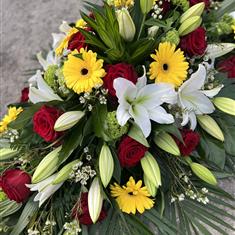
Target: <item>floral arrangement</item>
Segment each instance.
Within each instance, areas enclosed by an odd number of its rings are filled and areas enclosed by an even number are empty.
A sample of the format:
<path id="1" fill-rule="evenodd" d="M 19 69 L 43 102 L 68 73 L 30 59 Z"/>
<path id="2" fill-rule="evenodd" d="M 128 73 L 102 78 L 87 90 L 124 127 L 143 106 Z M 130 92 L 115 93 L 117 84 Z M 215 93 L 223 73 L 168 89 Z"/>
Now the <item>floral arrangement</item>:
<path id="1" fill-rule="evenodd" d="M 81 12 L 81 19 L 74 23 L 63 22 L 59 28 L 61 33 L 53 33 L 53 45 L 46 57 L 41 52 L 37 54 L 37 58 L 42 67 L 28 81 L 29 85 L 22 90 L 21 102 L 10 105 L 7 113 L 0 123 L 0 230 L 6 234 L 68 234 L 146 234 L 211 234 L 209 227 L 225 235 L 235 229 L 225 218 L 235 219 L 225 208 L 234 209 L 232 196 L 217 186 L 217 179 L 234 176 L 235 164 L 235 90 L 234 82 L 235 74 L 234 12 L 235 6 L 234 0 L 226 0 L 222 2 L 205 0 L 110 0 L 99 6 L 89 2 L 86 6 L 87 13 Z"/>

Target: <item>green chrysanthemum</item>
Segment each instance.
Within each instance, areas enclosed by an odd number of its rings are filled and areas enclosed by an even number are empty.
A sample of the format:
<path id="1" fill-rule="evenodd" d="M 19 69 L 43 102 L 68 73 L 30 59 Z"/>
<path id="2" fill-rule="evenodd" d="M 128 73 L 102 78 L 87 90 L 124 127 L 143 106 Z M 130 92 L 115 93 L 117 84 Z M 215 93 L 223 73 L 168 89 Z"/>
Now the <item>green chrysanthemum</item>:
<path id="1" fill-rule="evenodd" d="M 116 111 L 112 111 L 114 112 L 109 112 L 107 115 L 107 120 L 108 132 L 110 137 L 115 140 L 116 139 L 120 138 L 122 136 L 127 133 L 129 127 L 128 122 L 126 125 L 122 126 L 120 126 L 116 118 Z"/>
<path id="2" fill-rule="evenodd" d="M 56 73 L 58 86 L 58 91 L 59 95 L 61 95 L 63 97 L 67 97 L 69 95 L 70 91 L 66 86 L 65 83 L 63 72 L 63 68 L 59 68 L 58 70 L 57 68 L 55 75 Z"/>
<path id="3" fill-rule="evenodd" d="M 56 90 L 56 74 L 55 76 L 56 71 L 58 68 L 58 66 L 56 65 L 52 65 L 48 66 L 48 67 L 44 74 L 44 79 L 50 87 L 54 90 Z"/>
<path id="4" fill-rule="evenodd" d="M 162 40 L 162 42 L 169 42 L 176 45 L 177 46 L 179 44 L 180 40 L 179 34 L 177 30 L 173 29 L 173 30 L 167 32 L 166 35 Z"/>

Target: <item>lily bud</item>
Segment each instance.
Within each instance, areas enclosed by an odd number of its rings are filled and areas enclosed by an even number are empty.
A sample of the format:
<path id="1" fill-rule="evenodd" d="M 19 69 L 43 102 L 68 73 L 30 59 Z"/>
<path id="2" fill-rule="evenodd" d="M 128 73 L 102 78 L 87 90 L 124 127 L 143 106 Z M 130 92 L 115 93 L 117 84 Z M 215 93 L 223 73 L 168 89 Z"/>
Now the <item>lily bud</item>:
<path id="1" fill-rule="evenodd" d="M 149 28 L 148 29 L 148 36 L 151 37 L 155 37 L 155 36 L 157 33 L 160 27 L 158 26 L 153 26 Z"/>
<path id="2" fill-rule="evenodd" d="M 218 125 L 213 118 L 208 115 L 197 115 L 197 119 L 199 123 L 200 126 L 209 134 L 215 138 L 221 141 L 224 141 L 224 137 L 223 133 Z"/>
<path id="3" fill-rule="evenodd" d="M 71 162 L 63 167 L 58 173 L 56 177 L 53 181 L 52 183 L 53 185 L 61 183 L 67 180 L 68 179 L 69 179 L 71 172 L 72 174 L 73 166 L 80 162 L 80 160 L 75 160 Z"/>
<path id="4" fill-rule="evenodd" d="M 179 34 L 181 37 L 186 35 L 192 32 L 196 29 L 201 25 L 202 19 L 200 16 L 194 16 L 189 18 L 183 22 L 178 30 Z"/>
<path id="5" fill-rule="evenodd" d="M 7 160 L 15 156 L 18 152 L 17 150 L 14 150 L 10 148 L 4 148 L 0 149 L 0 161 L 2 161 Z"/>
<path id="6" fill-rule="evenodd" d="M 155 197 L 157 193 L 157 188 L 148 178 L 144 173 L 144 183 L 148 190 L 148 191 L 152 197 Z"/>
<path id="7" fill-rule="evenodd" d="M 116 11 L 116 15 L 119 26 L 119 32 L 121 36 L 122 36 L 125 41 L 133 41 L 136 31 L 135 25 L 127 9 L 126 8 L 122 8 L 124 9 L 118 10 Z"/>
<path id="8" fill-rule="evenodd" d="M 106 143 L 102 147 L 99 157 L 99 166 L 100 176 L 103 186 L 106 187 L 109 183 L 113 174 L 114 168 L 114 163 L 112 155 L 110 150 Z"/>
<path id="9" fill-rule="evenodd" d="M 203 2 L 199 2 L 201 3 L 196 4 L 191 7 L 185 12 L 182 15 L 180 19 L 180 23 L 182 24 L 183 22 L 191 17 L 196 16 L 201 16 L 205 8 L 205 3 Z"/>
<path id="10" fill-rule="evenodd" d="M 143 14 L 148 14 L 149 12 L 152 8 L 155 1 L 156 0 L 140 0 L 140 4 L 141 10 Z"/>
<path id="11" fill-rule="evenodd" d="M 90 187 L 88 194 L 88 207 L 90 216 L 93 223 L 96 223 L 97 219 L 98 220 L 100 213 L 102 209 L 103 199 L 102 190 L 99 181 L 98 177 L 95 177 Z"/>
<path id="12" fill-rule="evenodd" d="M 180 156 L 180 152 L 179 148 L 173 138 L 166 132 L 161 132 L 158 136 L 157 133 L 154 137 L 154 142 L 158 147 L 167 152 L 171 154 L 176 156 Z"/>
<path id="13" fill-rule="evenodd" d="M 158 188 L 161 184 L 161 176 L 160 169 L 157 162 L 153 156 L 148 152 L 147 151 L 145 155 L 141 160 L 141 165 L 145 175 L 151 182 L 154 186 Z"/>
<path id="14" fill-rule="evenodd" d="M 208 183 L 208 184 L 215 185 L 217 184 L 217 181 L 215 177 L 210 170 L 203 166 L 203 165 L 196 163 L 191 163 L 190 166 L 194 174 L 196 175 L 202 180 Z"/>
<path id="15" fill-rule="evenodd" d="M 49 177 L 50 176 L 58 169 L 59 165 L 59 158 L 58 158 L 60 150 L 63 148 L 61 146 L 57 148 L 44 157 L 42 161 L 40 162 L 33 175 L 32 179 L 32 183 L 34 184 L 39 182 Z"/>
<path id="16" fill-rule="evenodd" d="M 81 118 L 85 115 L 85 113 L 81 111 L 71 111 L 63 114 L 57 119 L 54 126 L 54 130 L 57 131 L 63 131 L 67 130 L 71 128 L 78 123 Z"/>
<path id="17" fill-rule="evenodd" d="M 231 115 L 234 115 L 235 117 L 235 100 L 229 98 L 223 97 L 217 97 L 213 99 L 213 102 L 218 109 L 222 111 Z"/>

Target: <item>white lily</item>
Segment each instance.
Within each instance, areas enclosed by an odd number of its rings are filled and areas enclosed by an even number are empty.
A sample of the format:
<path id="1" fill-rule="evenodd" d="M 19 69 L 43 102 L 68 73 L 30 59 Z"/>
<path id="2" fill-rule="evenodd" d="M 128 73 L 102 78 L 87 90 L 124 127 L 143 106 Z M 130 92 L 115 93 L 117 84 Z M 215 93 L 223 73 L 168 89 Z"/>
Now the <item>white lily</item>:
<path id="1" fill-rule="evenodd" d="M 221 85 L 213 89 L 209 90 L 204 90 L 202 89 L 204 85 L 206 78 L 206 68 L 202 65 L 200 63 L 198 70 L 194 73 L 191 75 L 190 79 L 183 83 L 181 87 L 179 88 L 178 93 L 178 105 L 184 110 L 183 113 L 183 120 L 181 124 L 183 126 L 185 126 L 189 121 L 191 124 L 191 129 L 195 129 L 197 123 L 196 116 L 197 115 L 205 114 L 209 114 L 214 112 L 215 108 L 213 104 L 210 100 L 209 98 L 212 98 L 219 93 L 220 90 L 222 89 L 223 85 Z"/>
<path id="2" fill-rule="evenodd" d="M 60 26 L 59 27 L 59 31 L 60 29 L 61 33 L 52 33 L 53 41 L 53 49 L 56 49 L 64 39 L 71 29 L 73 27 L 70 27 L 68 23 L 65 21 L 64 20 Z"/>
<path id="3" fill-rule="evenodd" d="M 49 87 L 42 77 L 41 72 L 39 69 L 34 76 L 33 76 L 29 79 L 29 83 L 33 83 L 36 82 L 37 86 L 37 88 L 31 85 L 29 89 L 29 99 L 32 103 L 45 102 L 46 102 L 54 100 L 64 101 L 56 94 L 55 94 L 51 87 Z"/>
<path id="4" fill-rule="evenodd" d="M 52 183 L 57 176 L 59 174 L 57 173 L 40 182 L 36 184 L 26 184 L 27 187 L 30 188 L 30 191 L 38 191 L 37 195 L 35 196 L 34 201 L 39 201 L 39 207 L 52 195 L 61 187 L 64 182 L 57 184 L 52 184 Z"/>
<path id="5" fill-rule="evenodd" d="M 158 123 L 165 124 L 173 123 L 174 119 L 172 115 L 167 113 L 165 109 L 161 106 L 164 102 L 168 103 L 172 103 L 175 101 L 176 93 L 172 85 L 166 83 L 152 84 L 146 85 L 147 83 L 146 73 L 144 71 L 144 75 L 138 79 L 138 81 L 136 85 L 130 81 L 129 81 L 124 78 L 118 78 L 114 80 L 114 86 L 118 99 L 119 105 L 117 109 L 117 119 L 120 125 L 124 126 L 129 119 L 133 118 L 135 122 L 141 129 L 145 137 L 148 137 L 151 131 L 151 124 L 150 119 Z"/>
<path id="6" fill-rule="evenodd" d="M 46 59 L 45 60 L 42 56 L 42 52 L 40 51 L 36 56 L 41 66 L 43 67 L 44 71 L 46 71 L 49 66 L 52 65 L 59 65 L 60 61 L 60 58 L 55 55 L 54 51 L 51 50 L 47 55 Z"/>
<path id="7" fill-rule="evenodd" d="M 207 47 L 205 58 L 209 58 L 213 60 L 214 59 L 218 57 L 220 57 L 230 52 L 235 49 L 235 43 L 218 43 L 214 44 L 209 44 Z"/>

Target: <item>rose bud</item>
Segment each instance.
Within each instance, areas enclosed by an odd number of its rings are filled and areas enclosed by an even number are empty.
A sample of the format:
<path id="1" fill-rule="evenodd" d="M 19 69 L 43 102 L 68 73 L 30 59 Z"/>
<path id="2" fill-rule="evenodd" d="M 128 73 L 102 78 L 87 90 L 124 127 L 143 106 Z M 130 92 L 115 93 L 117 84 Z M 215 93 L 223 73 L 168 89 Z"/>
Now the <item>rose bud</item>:
<path id="1" fill-rule="evenodd" d="M 53 107 L 49 107 L 44 105 L 34 114 L 33 119 L 33 128 L 34 132 L 38 134 L 40 136 L 47 142 L 52 142 L 59 138 L 63 133 L 59 132 L 57 132 L 54 130 L 54 126 L 57 119 L 62 115 L 62 111 L 58 109 Z"/>
<path id="2" fill-rule="evenodd" d="M 235 100 L 229 98 L 223 97 L 217 97 L 213 99 L 213 102 L 218 109 L 222 111 L 231 115 L 235 116 Z"/>
<path id="3" fill-rule="evenodd" d="M 208 115 L 197 115 L 197 119 L 199 123 L 199 124 L 202 128 L 203 129 L 209 134 L 215 138 L 223 142 L 224 140 L 224 136 L 222 131 L 214 119 Z"/>
<path id="4" fill-rule="evenodd" d="M 26 87 L 22 89 L 21 94 L 21 98 L 20 102 L 27 102 L 29 99 L 29 87 Z"/>
<path id="5" fill-rule="evenodd" d="M 76 203 L 72 210 L 72 216 L 73 218 L 78 220 L 81 223 L 79 224 L 88 225 L 94 224 L 93 223 L 90 216 L 88 206 L 88 193 L 86 192 L 87 193 L 82 193 L 81 196 L 80 200 Z M 107 214 L 103 207 L 99 216 L 98 221 L 100 221 L 104 219 L 107 215 Z"/>
<path id="6" fill-rule="evenodd" d="M 123 63 L 117 63 L 119 64 L 111 65 L 107 65 L 106 68 L 106 75 L 103 80 L 104 82 L 104 87 L 109 90 L 108 91 L 109 95 L 113 96 L 111 97 L 116 97 L 116 92 L 113 86 L 113 83 L 116 78 L 121 77 L 122 77 L 136 84 L 138 77 L 138 76 L 133 66 L 134 65 Z"/>
<path id="7" fill-rule="evenodd" d="M 24 202 L 29 196 L 31 192 L 30 191 L 26 186 L 25 184 L 30 184 L 31 182 L 31 176 L 25 172 L 19 169 L 10 169 L 3 172 L 3 173 L 0 177 L 0 187 L 10 200 L 16 201 L 18 203 Z"/>
<path id="8" fill-rule="evenodd" d="M 160 169 L 157 162 L 154 157 L 153 157 L 151 153 L 147 152 L 144 157 L 144 158 L 141 159 L 141 164 L 143 171 L 146 176 L 151 182 L 154 186 L 158 188 L 160 185 L 161 187 L 161 176 Z"/>
<path id="9" fill-rule="evenodd" d="M 206 37 L 206 32 L 204 28 L 202 27 L 198 27 L 197 29 L 190 33 L 185 36 L 181 37 L 180 42 L 180 47 L 185 53 L 191 57 L 194 56 L 200 56 L 204 54 L 206 50 L 207 46 Z"/>
<path id="10" fill-rule="evenodd" d="M 118 156 L 120 163 L 122 167 L 133 167 L 138 164 L 141 158 L 143 158 L 148 148 L 135 140 L 128 136 L 125 136 L 121 141 L 118 147 Z"/>
<path id="11" fill-rule="evenodd" d="M 126 8 L 122 8 L 124 9 L 118 10 L 116 12 L 117 19 L 119 26 L 119 32 L 121 36 L 122 36 L 125 41 L 133 41 L 136 31 L 135 25 L 130 15 L 128 10 Z"/>

